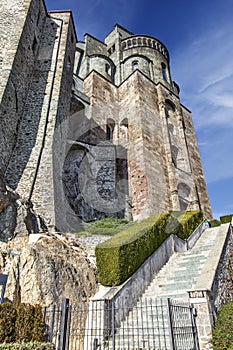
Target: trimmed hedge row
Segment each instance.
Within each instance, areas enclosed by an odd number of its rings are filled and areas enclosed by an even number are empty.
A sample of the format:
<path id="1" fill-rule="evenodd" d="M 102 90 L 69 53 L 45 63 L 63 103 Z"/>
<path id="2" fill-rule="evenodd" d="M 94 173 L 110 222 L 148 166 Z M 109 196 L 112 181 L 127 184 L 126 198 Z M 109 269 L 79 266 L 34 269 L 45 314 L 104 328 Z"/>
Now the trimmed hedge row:
<path id="1" fill-rule="evenodd" d="M 225 304 L 221 307 L 221 308 L 219 313 L 214 327 L 212 341 L 214 350 L 226 350 L 233 349 L 233 303 L 232 301 Z"/>
<path id="2" fill-rule="evenodd" d="M 32 341 L 33 342 L 44 342 L 45 338 L 45 327 L 44 325 L 42 309 L 39 305 L 35 306 L 28 304 L 23 303 L 16 306 L 11 303 L 4 303 L 0 305 L 0 343 L 28 342 Z"/>
<path id="3" fill-rule="evenodd" d="M 221 225 L 221 222 L 219 220 L 215 219 L 211 220 L 210 223 L 211 227 L 217 227 Z"/>
<path id="4" fill-rule="evenodd" d="M 228 214 L 230 215 L 221 216 L 220 219 L 221 224 L 230 223 L 232 219 L 233 215 L 233 214 Z"/>
<path id="5" fill-rule="evenodd" d="M 175 234 L 184 239 L 188 238 L 195 228 L 199 225 L 203 218 L 202 214 L 199 210 L 194 212 L 171 212 L 164 214 L 160 214 L 152 216 L 140 222 L 117 234 L 105 242 L 98 245 L 95 250 L 96 260 L 98 272 L 98 280 L 103 285 L 110 286 L 119 285 L 131 276 L 138 268 L 171 234 Z"/>

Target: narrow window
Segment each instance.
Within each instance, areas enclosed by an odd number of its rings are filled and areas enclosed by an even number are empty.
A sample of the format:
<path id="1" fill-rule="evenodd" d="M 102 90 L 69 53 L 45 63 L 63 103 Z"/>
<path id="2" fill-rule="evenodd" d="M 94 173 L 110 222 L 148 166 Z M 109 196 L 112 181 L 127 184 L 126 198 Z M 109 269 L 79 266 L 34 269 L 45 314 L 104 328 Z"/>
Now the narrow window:
<path id="1" fill-rule="evenodd" d="M 138 61 L 137 62 L 136 60 L 132 62 L 132 66 L 133 70 L 137 70 L 139 68 Z"/>
<path id="2" fill-rule="evenodd" d="M 109 125 L 107 125 L 107 129 L 106 132 L 107 136 L 107 140 L 110 141 L 112 140 L 112 135 L 113 137 L 112 133 L 113 135 L 112 130 Z"/>
<path id="3" fill-rule="evenodd" d="M 167 76 L 166 66 L 163 62 L 161 65 L 162 69 L 162 75 L 164 80 L 167 81 L 168 81 Z"/>
<path id="4" fill-rule="evenodd" d="M 113 45 L 108 51 L 110 55 L 115 52 L 115 44 L 113 44 Z"/>
<path id="5" fill-rule="evenodd" d="M 34 37 L 33 44 L 32 45 L 32 49 L 34 56 L 36 56 L 38 48 L 38 43 L 36 37 Z"/>
<path id="6" fill-rule="evenodd" d="M 71 60 L 70 56 L 68 56 L 67 69 L 70 70 L 71 68 Z"/>
<path id="7" fill-rule="evenodd" d="M 111 68 L 109 64 L 105 64 L 105 71 L 109 76 L 111 73 Z"/>

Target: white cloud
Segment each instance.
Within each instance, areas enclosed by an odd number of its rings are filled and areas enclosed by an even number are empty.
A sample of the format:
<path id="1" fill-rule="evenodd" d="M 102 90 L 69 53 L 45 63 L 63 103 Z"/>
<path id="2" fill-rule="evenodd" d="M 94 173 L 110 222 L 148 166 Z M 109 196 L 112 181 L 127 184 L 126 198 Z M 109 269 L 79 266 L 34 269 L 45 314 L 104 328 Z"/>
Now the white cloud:
<path id="1" fill-rule="evenodd" d="M 232 39 L 233 33 L 233 26 L 226 23 L 222 28 L 217 27 L 198 36 L 193 42 L 186 46 L 174 56 L 174 70 L 177 79 L 182 82 L 181 91 L 181 98 L 188 107 L 192 110 L 195 115 L 194 120 L 196 119 L 198 128 L 203 126 L 215 124 L 225 125 L 233 127 L 233 70 L 232 58 L 233 54 L 233 43 Z M 204 114 L 205 118 L 200 113 Z"/>
<path id="2" fill-rule="evenodd" d="M 181 82 L 181 102 L 191 109 L 195 127 L 197 134 L 203 167 L 206 179 L 208 184 L 231 177 L 233 177 L 233 158 L 232 154 L 233 146 L 233 139 L 232 134 L 233 130 L 233 66 L 232 62 L 233 52 L 233 28 L 232 23 L 224 23 L 221 28 L 216 20 L 216 27 L 202 33 L 195 33 L 197 38 L 172 55 L 172 66 L 175 73 L 175 79 Z"/>

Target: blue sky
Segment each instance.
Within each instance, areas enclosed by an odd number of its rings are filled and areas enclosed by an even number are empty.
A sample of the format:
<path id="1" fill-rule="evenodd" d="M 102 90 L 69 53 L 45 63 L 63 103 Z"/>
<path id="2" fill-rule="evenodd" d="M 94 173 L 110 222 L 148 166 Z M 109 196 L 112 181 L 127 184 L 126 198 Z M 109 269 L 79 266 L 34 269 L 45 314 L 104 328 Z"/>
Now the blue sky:
<path id="1" fill-rule="evenodd" d="M 172 77 L 179 85 L 181 89 L 180 97 L 183 104 L 191 110 L 198 141 L 207 186 L 214 218 L 233 212 L 233 157 L 232 153 L 233 147 L 233 0 L 143 0 L 46 0 L 47 10 L 59 10 L 68 9 L 72 10 L 75 22 L 78 39 L 83 41 L 83 36 L 86 32 L 102 40 L 112 29 L 117 22 L 136 34 L 147 34 L 155 37 L 162 41 L 170 52 Z"/>

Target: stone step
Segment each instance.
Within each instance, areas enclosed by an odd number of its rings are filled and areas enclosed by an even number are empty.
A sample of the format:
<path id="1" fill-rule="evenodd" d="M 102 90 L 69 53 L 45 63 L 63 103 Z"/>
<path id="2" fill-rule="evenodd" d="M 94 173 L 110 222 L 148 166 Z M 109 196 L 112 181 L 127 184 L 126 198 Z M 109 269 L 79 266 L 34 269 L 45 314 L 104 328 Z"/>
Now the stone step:
<path id="1" fill-rule="evenodd" d="M 213 228 L 205 231 L 198 241 L 196 245 L 193 249 L 187 252 L 174 254 L 170 260 L 167 263 L 160 271 L 149 286 L 145 292 L 145 297 L 158 295 L 158 296 L 171 294 L 172 295 L 176 294 L 176 295 L 180 294 L 184 295 L 187 290 L 194 288 L 198 278 L 201 274 L 203 268 L 208 257 L 210 251 L 213 246 L 219 228 Z"/>
<path id="2" fill-rule="evenodd" d="M 114 349 L 129 350 L 129 349 L 136 350 L 145 350 L 149 349 L 158 350 L 170 350 L 170 339 L 169 335 L 165 335 L 163 339 L 157 339 L 156 334 L 152 334 L 148 337 L 144 337 L 135 335 L 134 336 L 130 335 L 131 336 L 124 335 L 124 337 L 121 336 L 121 338 L 115 337 L 114 345 Z M 113 349 L 111 341 L 106 349 Z"/>

